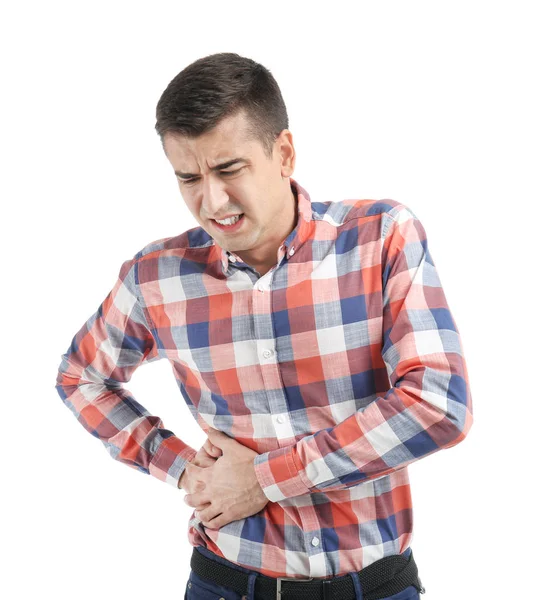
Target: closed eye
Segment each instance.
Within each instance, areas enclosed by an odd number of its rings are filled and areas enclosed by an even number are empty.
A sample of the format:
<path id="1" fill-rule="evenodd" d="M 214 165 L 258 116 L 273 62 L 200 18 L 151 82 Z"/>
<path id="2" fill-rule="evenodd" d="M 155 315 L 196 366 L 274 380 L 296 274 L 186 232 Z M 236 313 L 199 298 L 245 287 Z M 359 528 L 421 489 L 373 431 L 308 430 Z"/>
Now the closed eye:
<path id="1" fill-rule="evenodd" d="M 229 175 L 233 175 L 241 171 L 246 167 L 244 166 L 236 170 L 230 171 L 220 171 L 220 173 L 227 176 Z M 193 183 L 199 179 L 197 178 L 192 178 L 188 179 L 181 179 L 181 181 L 185 184 L 189 184 Z"/>
<path id="2" fill-rule="evenodd" d="M 246 167 L 240 167 L 239 169 L 231 171 L 221 171 L 222 175 L 223 174 L 229 175 L 237 173 Z"/>

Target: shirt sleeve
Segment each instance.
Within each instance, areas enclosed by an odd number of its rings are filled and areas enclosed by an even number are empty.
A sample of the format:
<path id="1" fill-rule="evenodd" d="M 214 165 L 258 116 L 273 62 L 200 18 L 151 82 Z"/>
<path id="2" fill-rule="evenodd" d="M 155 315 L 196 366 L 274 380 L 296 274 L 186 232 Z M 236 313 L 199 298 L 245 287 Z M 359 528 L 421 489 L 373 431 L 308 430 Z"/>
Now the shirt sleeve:
<path id="1" fill-rule="evenodd" d="M 112 458 L 133 468 L 176 487 L 188 461 L 192 460 L 197 452 L 164 427 L 161 418 L 150 414 L 122 384 L 129 381 L 136 368 L 160 359 L 156 342 L 148 325 L 138 293 L 138 261 L 134 258 L 123 263 L 114 286 L 96 311 L 75 335 L 67 352 L 63 354 L 56 381 L 56 389 L 62 400 L 83 427 L 101 441 Z"/>
<path id="2" fill-rule="evenodd" d="M 436 451 L 454 446 L 465 438 L 472 424 L 472 404 L 467 369 L 464 359 L 460 334 L 449 309 L 428 245 L 424 227 L 411 210 L 402 204 L 383 216 L 381 254 L 383 313 L 383 339 L 381 354 L 392 388 L 337 425 L 316 432 L 301 439 L 296 444 L 257 455 L 254 459 L 255 474 L 269 501 L 278 501 L 301 494 L 339 490 L 382 477 Z"/>

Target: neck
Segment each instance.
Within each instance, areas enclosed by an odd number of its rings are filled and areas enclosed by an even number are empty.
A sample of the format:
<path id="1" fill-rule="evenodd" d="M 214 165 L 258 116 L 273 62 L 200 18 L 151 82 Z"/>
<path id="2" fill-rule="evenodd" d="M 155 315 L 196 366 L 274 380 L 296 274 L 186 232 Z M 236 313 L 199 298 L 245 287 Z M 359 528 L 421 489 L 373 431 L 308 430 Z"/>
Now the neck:
<path id="1" fill-rule="evenodd" d="M 261 248 L 260 254 L 247 252 L 235 252 L 245 263 L 251 266 L 262 276 L 268 272 L 271 268 L 277 264 L 278 250 L 286 238 L 295 227 L 298 221 L 298 203 L 296 193 L 291 186 L 290 191 L 290 202 L 284 218 L 286 226 L 268 243 L 266 248 Z"/>

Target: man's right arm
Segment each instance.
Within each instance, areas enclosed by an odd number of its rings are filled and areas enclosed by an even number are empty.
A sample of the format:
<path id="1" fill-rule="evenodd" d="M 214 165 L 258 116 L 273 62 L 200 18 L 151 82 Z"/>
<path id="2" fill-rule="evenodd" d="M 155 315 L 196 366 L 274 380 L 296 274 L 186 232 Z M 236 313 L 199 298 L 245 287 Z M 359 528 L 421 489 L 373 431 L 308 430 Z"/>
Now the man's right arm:
<path id="1" fill-rule="evenodd" d="M 115 285 L 96 311 L 75 335 L 67 352 L 63 354 L 56 381 L 56 389 L 62 400 L 86 430 L 101 441 L 113 459 L 178 488 L 187 463 L 198 453 L 164 426 L 160 418 L 151 414 L 122 384 L 129 381 L 134 371 L 142 365 L 159 359 L 157 344 L 145 315 L 138 290 L 138 260 L 134 258 L 123 262 Z"/>

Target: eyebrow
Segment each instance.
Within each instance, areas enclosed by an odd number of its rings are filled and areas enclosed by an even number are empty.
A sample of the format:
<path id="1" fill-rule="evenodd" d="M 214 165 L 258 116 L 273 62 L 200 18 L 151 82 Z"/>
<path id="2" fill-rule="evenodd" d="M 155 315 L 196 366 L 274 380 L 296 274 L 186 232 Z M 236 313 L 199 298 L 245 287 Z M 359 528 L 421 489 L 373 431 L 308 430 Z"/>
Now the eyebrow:
<path id="1" fill-rule="evenodd" d="M 243 158 L 236 158 L 211 168 L 212 171 L 218 171 L 229 167 L 237 163 L 241 162 L 248 163 L 247 159 Z M 176 175 L 182 178 L 189 178 L 198 176 L 198 174 L 186 173 L 179 171 L 174 170 Z"/>

